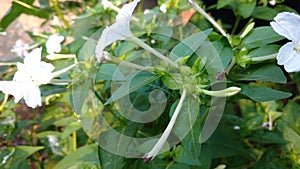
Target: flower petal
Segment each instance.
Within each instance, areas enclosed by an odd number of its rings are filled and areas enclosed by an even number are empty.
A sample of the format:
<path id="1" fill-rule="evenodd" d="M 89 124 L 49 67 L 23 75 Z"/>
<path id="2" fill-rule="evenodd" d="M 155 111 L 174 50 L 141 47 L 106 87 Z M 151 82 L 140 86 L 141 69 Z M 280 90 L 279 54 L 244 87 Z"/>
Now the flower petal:
<path id="1" fill-rule="evenodd" d="M 40 47 L 41 48 L 37 48 L 31 51 L 29 54 L 25 55 L 24 61 L 24 65 L 33 66 L 39 65 L 39 64 L 41 60 L 41 56 L 42 48 Z"/>
<path id="2" fill-rule="evenodd" d="M 275 21 L 270 23 L 275 32 L 279 33 L 278 34 L 283 36 L 290 40 L 295 41 L 297 41 L 300 36 L 300 31 L 299 27 L 300 21 L 300 16 L 296 14 L 288 12 L 281 12 L 283 13 L 279 13 L 274 19 L 274 20 Z"/>
<path id="3" fill-rule="evenodd" d="M 117 14 L 116 19 L 119 20 L 123 18 L 128 18 L 128 17 L 130 18 L 131 17 L 134 10 L 137 5 L 138 2 L 140 2 L 140 0 L 134 0 L 134 1 L 124 5 L 121 9 L 119 13 Z"/>
<path id="4" fill-rule="evenodd" d="M 290 73 L 291 72 L 299 72 L 300 70 L 300 54 L 297 54 L 296 52 L 295 56 L 296 57 L 294 57 L 290 60 L 284 64 L 284 67 L 286 71 Z"/>
<path id="5" fill-rule="evenodd" d="M 51 54 L 52 53 L 57 53 L 61 51 L 61 44 L 60 44 L 64 39 L 64 37 L 59 35 L 60 34 L 54 34 L 50 36 L 49 35 L 48 41 L 47 39 L 45 46 L 46 44 L 47 53 Z"/>
<path id="6" fill-rule="evenodd" d="M 24 98 L 26 105 L 32 108 L 36 108 L 37 106 L 41 106 L 42 104 L 42 102 L 41 93 L 38 85 L 27 85 L 26 88 L 27 89 L 25 95 L 24 93 Z"/>
<path id="7" fill-rule="evenodd" d="M 17 103 L 24 95 L 24 89 L 20 83 L 15 81 L 0 81 L 0 91 L 4 92 L 2 93 L 13 95 L 15 99 L 15 103 Z"/>
<path id="8" fill-rule="evenodd" d="M 294 54 L 295 52 L 293 48 L 294 48 L 294 43 L 292 42 L 288 42 L 288 43 L 282 46 L 279 51 L 277 57 L 277 62 L 279 65 L 283 65 L 284 64 L 290 60 L 294 57 Z"/>

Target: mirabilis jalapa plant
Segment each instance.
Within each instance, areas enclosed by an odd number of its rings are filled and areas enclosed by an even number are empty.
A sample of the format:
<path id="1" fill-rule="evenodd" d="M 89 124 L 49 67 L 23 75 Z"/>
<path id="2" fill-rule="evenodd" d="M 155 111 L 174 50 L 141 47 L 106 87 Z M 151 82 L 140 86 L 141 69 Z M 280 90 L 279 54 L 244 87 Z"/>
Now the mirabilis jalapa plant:
<path id="1" fill-rule="evenodd" d="M 104 29 L 98 42 L 95 51 L 95 55 L 99 63 L 115 63 L 115 60 L 119 60 L 113 57 L 108 53 L 103 51 L 105 47 L 117 41 L 122 40 L 127 40 L 134 43 L 148 51 L 164 61 L 168 64 L 177 69 L 180 69 L 184 71 L 187 67 L 171 60 L 163 55 L 162 54 L 146 44 L 142 41 L 133 35 L 130 30 L 130 19 L 132 18 L 132 14 L 135 8 L 140 0 L 134 0 L 134 1 L 124 5 L 120 10 L 117 10 L 118 14 L 116 18 L 116 22 L 110 26 Z M 232 96 L 236 94 L 240 91 L 240 87 L 230 87 L 226 89 L 218 91 L 210 91 L 203 88 L 199 87 L 194 88 L 194 90 L 187 84 L 183 83 L 180 89 L 181 93 L 181 97 L 168 125 L 160 138 L 149 153 L 146 153 L 143 158 L 145 162 L 148 162 L 154 158 L 159 152 L 162 148 L 166 142 L 168 137 L 170 134 L 178 116 L 181 109 L 187 93 L 189 91 L 191 95 L 194 92 L 199 92 L 207 95 L 219 97 L 223 97 Z M 123 61 L 123 65 L 136 68 L 142 67 L 138 65 L 133 66 L 132 64 L 124 63 Z M 193 1 L 189 3 L 195 4 Z M 188 72 L 181 72 L 185 74 Z M 195 6 L 199 8 L 196 4 Z M 106 5 L 109 7 L 110 5 Z M 107 3 L 106 1 L 103 2 Z"/>

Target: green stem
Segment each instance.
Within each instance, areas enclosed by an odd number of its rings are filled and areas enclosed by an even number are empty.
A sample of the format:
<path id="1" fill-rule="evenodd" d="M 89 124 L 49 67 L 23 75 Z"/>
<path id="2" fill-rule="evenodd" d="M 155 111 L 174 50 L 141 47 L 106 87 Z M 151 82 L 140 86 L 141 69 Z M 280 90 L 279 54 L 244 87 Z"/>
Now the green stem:
<path id="1" fill-rule="evenodd" d="M 10 94 L 5 94 L 4 100 L 3 101 L 0 107 L 0 115 L 1 113 L 2 112 L 4 107 L 7 102 L 9 95 Z"/>
<path id="2" fill-rule="evenodd" d="M 212 17 L 208 15 L 208 13 L 201 8 L 196 2 L 193 1 L 195 0 L 189 0 L 189 2 L 192 6 L 195 9 L 209 21 L 223 36 L 227 37 L 227 34 L 226 33 L 222 28 Z"/>
<path id="3" fill-rule="evenodd" d="M 73 139 L 73 151 L 76 151 L 77 149 L 77 135 L 75 130 L 72 134 L 72 139 L 73 137 L 72 141 Z"/>
<path id="4" fill-rule="evenodd" d="M 136 44 L 153 54 L 166 62 L 175 67 L 178 68 L 178 67 L 177 63 L 176 63 L 163 55 L 145 43 L 138 38 L 134 36 L 132 38 L 131 36 L 128 40 Z"/>
<path id="5" fill-rule="evenodd" d="M 231 62 L 227 68 L 225 69 L 225 73 L 228 75 L 231 69 L 232 69 L 236 62 L 235 56 L 232 56 L 232 58 Z"/>
<path id="6" fill-rule="evenodd" d="M 70 28 L 70 26 L 68 22 L 64 17 L 58 5 L 58 0 L 50 0 L 50 1 L 53 5 L 54 8 L 57 13 L 58 16 L 62 21 L 66 27 L 66 28 Z"/>
<path id="7" fill-rule="evenodd" d="M 257 62 L 258 61 L 263 61 L 267 60 L 274 59 L 277 57 L 278 53 L 275 54 L 267 55 L 266 56 L 254 57 L 251 58 L 251 61 Z"/>
<path id="8" fill-rule="evenodd" d="M 237 29 L 240 22 L 240 18 L 241 19 L 239 15 L 236 20 L 233 28 L 231 32 L 231 35 L 233 35 Z"/>

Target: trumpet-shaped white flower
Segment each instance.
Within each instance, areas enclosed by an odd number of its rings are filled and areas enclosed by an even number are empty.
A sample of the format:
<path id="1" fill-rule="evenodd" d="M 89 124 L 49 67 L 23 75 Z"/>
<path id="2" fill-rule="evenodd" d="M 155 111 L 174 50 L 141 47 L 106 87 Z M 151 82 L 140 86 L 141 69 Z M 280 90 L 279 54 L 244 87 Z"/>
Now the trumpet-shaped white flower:
<path id="1" fill-rule="evenodd" d="M 111 6 L 111 2 L 110 2 L 107 0 L 102 0 L 101 3 L 103 6 L 103 7 L 105 10 Z"/>
<path id="2" fill-rule="evenodd" d="M 159 8 L 162 13 L 166 13 L 167 11 L 166 3 L 165 5 L 164 3 L 159 7 L 161 8 Z"/>
<path id="3" fill-rule="evenodd" d="M 18 70 L 15 74 L 12 81 L 0 81 L 0 90 L 4 93 L 13 95 L 15 98 L 15 102 L 18 102 L 22 98 L 24 98 L 26 104 L 30 107 L 34 108 L 42 105 L 41 93 L 39 87 L 40 85 L 49 83 L 53 77 L 52 71 L 54 70 L 54 65 L 41 61 L 41 54 L 42 48 L 37 48 L 25 56 L 24 63 L 17 63 Z"/>
<path id="4" fill-rule="evenodd" d="M 119 40 L 123 40 L 129 37 L 133 36 L 130 30 L 130 20 L 133 12 L 135 8 L 140 0 L 134 0 L 134 1 L 124 5 L 120 10 L 117 15 L 116 18 L 116 22 L 110 26 L 104 29 L 99 40 L 98 39 L 97 45 L 95 50 L 95 54 L 98 62 L 101 62 L 103 55 L 103 51 L 105 47 Z"/>
<path id="5" fill-rule="evenodd" d="M 11 51 L 16 53 L 19 57 L 23 57 L 29 53 L 27 52 L 26 49 L 27 48 L 30 46 L 28 44 L 21 42 L 23 41 L 19 39 L 19 40 L 16 41 L 14 45 L 12 50 Z"/>
<path id="6" fill-rule="evenodd" d="M 277 15 L 274 19 L 274 21 L 270 23 L 274 31 L 292 41 L 290 42 L 289 42 L 280 48 L 279 52 L 277 56 L 277 63 L 280 65 L 284 65 L 285 70 L 288 72 L 295 72 L 300 71 L 300 28 L 299 30 L 300 22 L 300 16 L 296 14 L 288 12 L 282 12 Z"/>
<path id="7" fill-rule="evenodd" d="M 59 35 L 60 34 L 54 34 L 50 36 L 49 35 L 48 41 L 47 39 L 45 46 L 46 44 L 47 53 L 51 54 L 58 53 L 61 51 L 61 43 L 64 39 L 64 37 Z"/>

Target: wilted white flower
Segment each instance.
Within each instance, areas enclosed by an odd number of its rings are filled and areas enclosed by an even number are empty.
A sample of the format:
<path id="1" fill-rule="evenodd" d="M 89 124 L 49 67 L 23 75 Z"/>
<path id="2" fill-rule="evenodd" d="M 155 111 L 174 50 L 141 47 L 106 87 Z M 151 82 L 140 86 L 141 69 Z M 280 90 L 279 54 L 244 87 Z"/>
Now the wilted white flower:
<path id="1" fill-rule="evenodd" d="M 54 34 L 50 36 L 49 35 L 48 41 L 47 39 L 45 46 L 46 44 L 47 53 L 51 54 L 58 53 L 61 51 L 61 43 L 64 39 L 64 37 L 58 34 Z"/>
<path id="2" fill-rule="evenodd" d="M 16 41 L 14 45 L 12 50 L 11 51 L 16 53 L 19 57 L 23 57 L 27 54 L 29 53 L 26 51 L 26 48 L 30 47 L 29 46 L 28 44 L 21 42 L 23 41 L 19 39 L 19 40 Z"/>
<path id="3" fill-rule="evenodd" d="M 24 63 L 17 63 L 18 70 L 15 74 L 12 81 L 0 81 L 0 90 L 4 93 L 13 95 L 15 98 L 15 102 L 18 102 L 22 98 L 24 98 L 26 104 L 30 107 L 34 108 L 42 105 L 41 93 L 39 87 L 40 85 L 49 83 L 53 77 L 52 72 L 54 69 L 54 65 L 41 61 L 41 54 L 42 48 L 37 48 L 25 56 Z"/>
<path id="4" fill-rule="evenodd" d="M 166 13 L 167 11 L 166 3 L 165 5 L 164 3 L 159 7 L 161 8 L 159 8 L 162 13 Z"/>
<path id="5" fill-rule="evenodd" d="M 296 14 L 288 12 L 282 12 L 277 15 L 274 19 L 274 21 L 270 23 L 274 31 L 292 41 L 290 42 L 289 42 L 280 48 L 279 52 L 277 56 L 277 63 L 280 65 L 284 65 L 285 70 L 288 72 L 296 72 L 300 71 L 300 28 L 299 30 L 300 22 L 300 16 Z"/>
<path id="6" fill-rule="evenodd" d="M 133 36 L 130 30 L 130 20 L 133 12 L 137 4 L 140 0 L 134 0 L 134 1 L 124 5 L 120 10 L 117 15 L 116 18 L 116 22 L 110 26 L 105 28 L 102 33 L 100 38 L 97 43 L 96 49 L 95 50 L 95 54 L 98 62 L 101 62 L 103 55 L 103 51 L 105 47 L 119 40 L 123 40 L 129 37 Z"/>
<path id="7" fill-rule="evenodd" d="M 240 130 L 240 126 L 234 126 L 233 129 L 236 130 Z"/>

